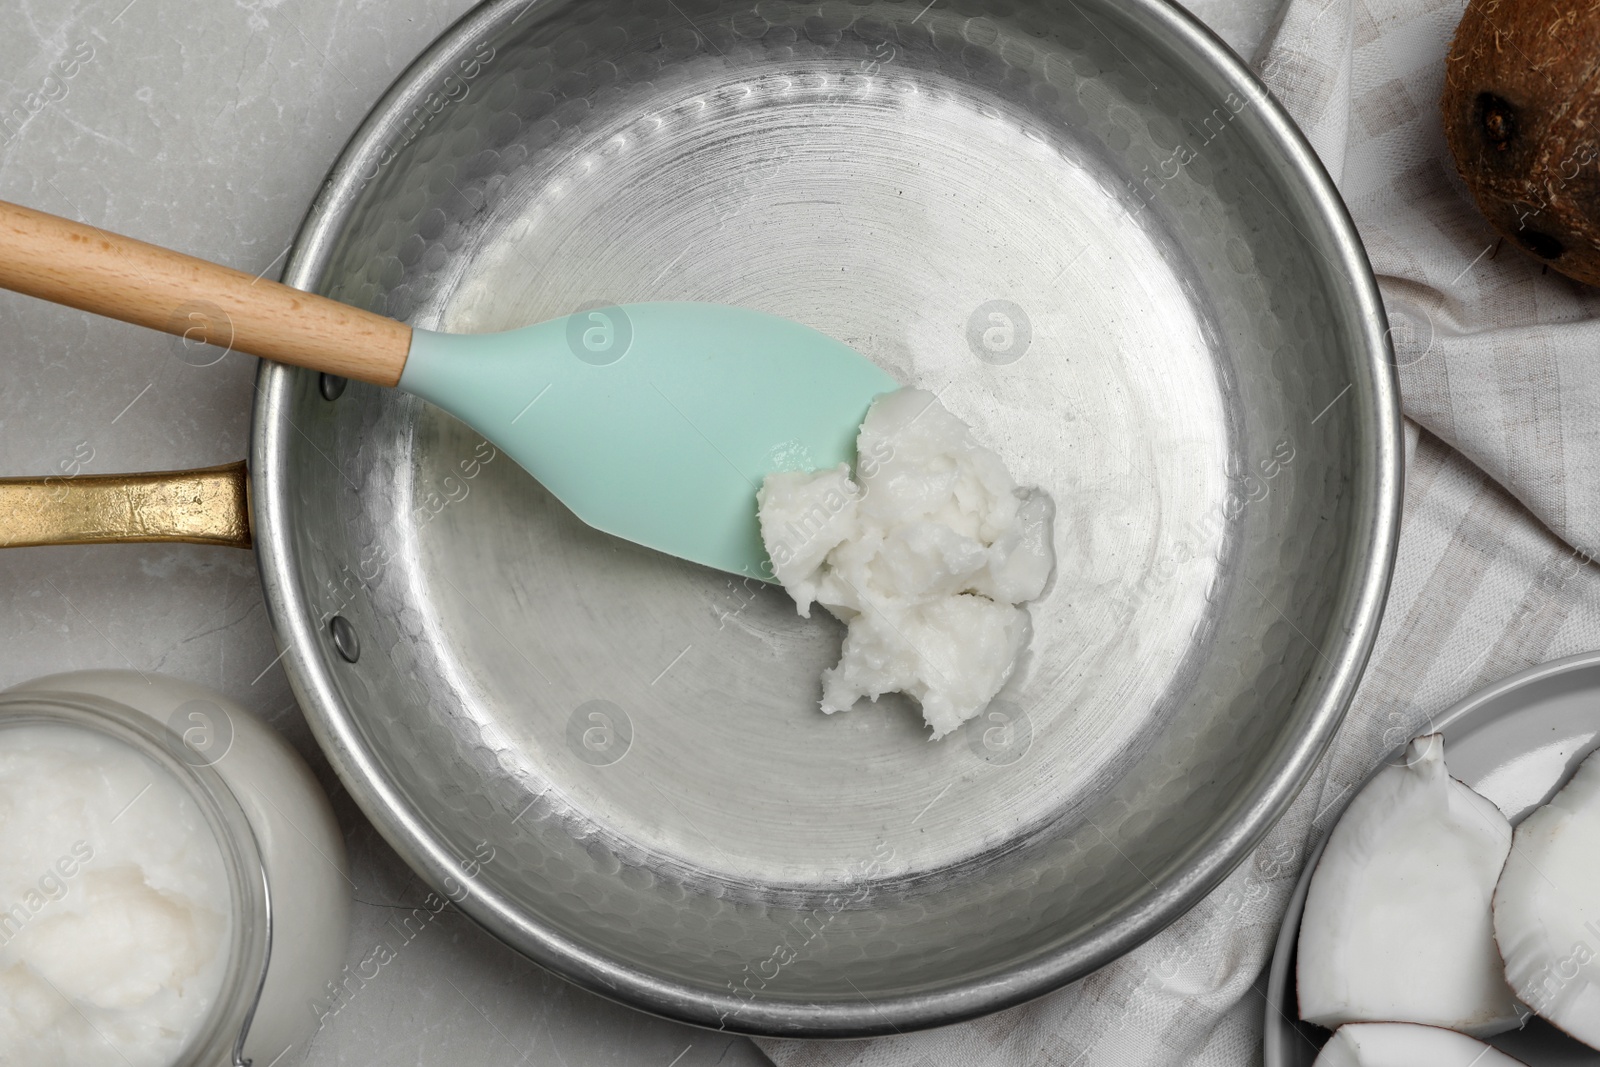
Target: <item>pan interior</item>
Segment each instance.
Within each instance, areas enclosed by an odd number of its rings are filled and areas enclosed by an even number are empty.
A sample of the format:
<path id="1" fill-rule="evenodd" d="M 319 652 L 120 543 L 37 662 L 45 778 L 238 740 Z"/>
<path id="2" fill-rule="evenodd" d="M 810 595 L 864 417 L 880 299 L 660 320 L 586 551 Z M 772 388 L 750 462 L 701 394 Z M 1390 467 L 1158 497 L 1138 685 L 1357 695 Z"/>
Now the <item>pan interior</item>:
<path id="1" fill-rule="evenodd" d="M 463 727 L 504 737 L 502 769 L 548 788 L 585 819 L 661 856 L 734 883 L 815 885 L 833 878 L 889 834 L 899 875 L 929 872 L 969 859 L 1073 810 L 1135 759 L 1179 680 L 1217 570 L 1223 524 L 1208 525 L 1197 564 L 1132 606 L 1107 593 L 1134 587 L 1172 535 L 1222 508 L 1229 439 L 1222 384 L 1205 335 L 1205 314 L 1178 255 L 1120 204 L 1106 179 L 1069 146 L 1017 135 L 1022 115 L 990 112 L 943 77 L 838 90 L 850 67 L 808 75 L 727 71 L 710 62 L 650 112 L 596 116 L 569 153 L 550 157 L 496 207 L 500 218 L 428 309 L 443 328 L 466 333 L 513 328 L 592 304 L 641 299 L 707 300 L 771 310 L 846 340 L 906 383 L 931 390 L 1002 454 L 1018 479 L 1043 486 L 1061 506 L 1055 541 L 1061 577 L 1036 607 L 1032 656 L 989 719 L 932 744 L 915 706 L 901 698 L 830 717 L 819 712 L 820 672 L 838 658 L 842 628 L 820 612 L 803 620 L 781 589 L 674 562 L 585 528 L 509 461 L 490 464 L 467 498 L 418 530 L 402 559 L 438 616 L 433 648 L 463 706 Z M 411 440 L 411 499 L 453 474 L 481 439 L 436 409 L 424 409 Z M 567 749 L 567 723 L 581 707 L 629 724 L 629 748 L 614 764 L 593 765 Z M 1013 362 L 985 363 L 966 341 L 968 318 L 999 299 L 1011 302 Z M 595 745 L 609 728 L 599 718 L 583 727 Z"/>
<path id="2" fill-rule="evenodd" d="M 663 5 L 588 1 L 484 18 L 432 67 L 446 102 L 419 123 L 393 120 L 390 154 L 346 173 L 339 225 L 317 252 L 315 287 L 426 327 L 471 332 L 511 328 L 600 304 L 676 298 L 740 304 L 794 318 L 843 340 L 962 416 L 1021 480 L 1055 498 L 1057 574 L 1033 613 L 1032 651 L 985 718 L 931 744 L 914 705 L 894 696 L 830 717 L 817 710 L 820 672 L 837 658 L 843 629 L 818 610 L 805 621 L 782 590 L 682 563 L 589 530 L 468 427 L 413 398 L 356 383 L 330 403 L 310 373 L 276 370 L 278 464 L 289 473 L 290 549 L 301 599 L 313 615 L 348 619 L 362 646 L 350 664 L 325 640 L 321 664 L 363 752 L 442 851 L 467 861 L 492 846 L 494 861 L 473 869 L 481 920 L 547 962 L 550 932 L 642 974 L 736 999 L 696 1019 L 724 1023 L 768 1000 L 814 1003 L 949 989 L 1054 951 L 1130 909 L 1215 835 L 1310 713 L 1364 542 L 1371 391 L 1341 281 L 1305 233 L 1316 228 L 1262 148 L 1259 115 L 1111 4 L 960 9 L 893 3 Z M 1317 413 L 1354 381 L 1345 405 Z"/>

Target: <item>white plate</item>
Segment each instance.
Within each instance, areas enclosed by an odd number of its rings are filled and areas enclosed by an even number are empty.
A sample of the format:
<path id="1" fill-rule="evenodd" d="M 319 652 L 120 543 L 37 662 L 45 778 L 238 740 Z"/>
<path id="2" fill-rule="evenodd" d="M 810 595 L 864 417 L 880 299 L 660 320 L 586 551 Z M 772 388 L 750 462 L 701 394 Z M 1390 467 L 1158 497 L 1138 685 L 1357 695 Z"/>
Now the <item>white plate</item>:
<path id="1" fill-rule="evenodd" d="M 1568 780 L 1579 763 L 1600 745 L 1600 652 L 1590 652 L 1530 668 L 1476 693 L 1436 717 L 1424 731 L 1444 733 L 1448 771 L 1496 804 L 1514 825 L 1546 801 Z M 1298 1020 L 1293 978 L 1299 927 L 1310 879 L 1327 838 L 1312 853 L 1292 897 L 1277 942 L 1268 981 L 1264 1045 L 1265 1067 L 1309 1067 L 1331 1032 Z M 1600 1067 L 1600 1055 L 1536 1018 L 1522 1030 L 1496 1036 L 1489 1043 L 1535 1067 Z"/>

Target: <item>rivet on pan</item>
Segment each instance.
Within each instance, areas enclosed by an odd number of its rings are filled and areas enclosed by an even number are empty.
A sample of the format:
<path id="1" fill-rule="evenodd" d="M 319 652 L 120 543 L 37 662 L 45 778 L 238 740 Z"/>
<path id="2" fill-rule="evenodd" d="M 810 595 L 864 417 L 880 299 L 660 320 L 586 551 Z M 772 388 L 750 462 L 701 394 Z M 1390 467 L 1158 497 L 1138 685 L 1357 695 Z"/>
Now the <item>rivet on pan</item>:
<path id="1" fill-rule="evenodd" d="M 347 384 L 347 378 L 322 372 L 320 376 L 319 390 L 324 399 L 328 401 L 334 401 L 342 394 Z"/>
<path id="2" fill-rule="evenodd" d="M 343 659 L 352 664 L 358 661 L 360 653 L 359 641 L 353 626 L 343 617 L 335 615 L 330 619 L 329 628 L 335 647 Z"/>

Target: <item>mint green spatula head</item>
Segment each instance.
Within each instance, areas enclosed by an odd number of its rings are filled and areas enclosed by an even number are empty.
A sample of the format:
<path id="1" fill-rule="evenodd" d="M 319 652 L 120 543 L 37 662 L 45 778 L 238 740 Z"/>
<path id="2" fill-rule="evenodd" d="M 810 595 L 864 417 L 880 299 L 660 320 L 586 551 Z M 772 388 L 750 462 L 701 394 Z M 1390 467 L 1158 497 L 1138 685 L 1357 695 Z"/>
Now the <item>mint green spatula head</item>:
<path id="1" fill-rule="evenodd" d="M 894 379 L 851 348 L 799 323 L 756 311 L 709 303 L 663 302 L 603 307 L 505 333 L 470 335 L 415 331 L 399 387 L 428 400 L 472 426 L 533 475 L 583 521 L 607 533 L 723 571 L 771 581 L 774 575 L 758 530 L 756 494 L 765 476 L 775 471 L 829 467 L 855 459 L 855 436 L 874 396 L 900 387 Z"/>

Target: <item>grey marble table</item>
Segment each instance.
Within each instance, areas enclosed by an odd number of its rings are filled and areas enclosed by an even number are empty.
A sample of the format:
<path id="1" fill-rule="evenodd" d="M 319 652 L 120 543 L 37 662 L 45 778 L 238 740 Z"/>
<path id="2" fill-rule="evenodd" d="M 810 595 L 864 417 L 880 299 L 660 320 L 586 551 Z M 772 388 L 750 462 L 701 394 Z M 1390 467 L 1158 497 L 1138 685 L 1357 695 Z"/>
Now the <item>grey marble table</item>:
<path id="1" fill-rule="evenodd" d="M 471 5 L 472 0 L 63 0 L 6 0 L 0 59 L 0 196 L 276 278 L 287 246 L 327 168 L 372 104 L 415 55 Z M 365 821 L 319 754 L 278 666 L 252 557 L 220 547 L 136 546 L 12 549 L 0 554 L 0 687 L 61 670 L 129 666 L 208 684 L 262 715 L 307 755 L 333 800 L 345 832 L 358 892 L 349 957 L 353 965 L 371 951 L 392 908 L 416 906 L 426 889 Z M 450 909 L 321 1029 L 301 1063 L 318 1067 L 555 1064 L 577 1067 L 744 1067 L 768 1062 L 749 1041 L 677 1025 L 615 1005 L 549 976 Z M 184 361 L 179 344 L 136 328 L 0 293 L 0 474 L 100 473 L 197 467 L 238 460 L 246 454 L 256 360 L 235 353 L 205 368 Z M 1278 7 L 1278 0 L 1193 0 L 1190 7 L 1243 55 L 1251 55 Z M 47 78 L 61 59 L 72 75 Z"/>

